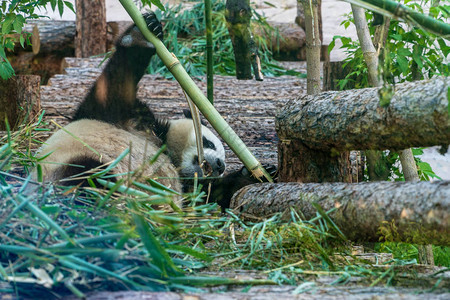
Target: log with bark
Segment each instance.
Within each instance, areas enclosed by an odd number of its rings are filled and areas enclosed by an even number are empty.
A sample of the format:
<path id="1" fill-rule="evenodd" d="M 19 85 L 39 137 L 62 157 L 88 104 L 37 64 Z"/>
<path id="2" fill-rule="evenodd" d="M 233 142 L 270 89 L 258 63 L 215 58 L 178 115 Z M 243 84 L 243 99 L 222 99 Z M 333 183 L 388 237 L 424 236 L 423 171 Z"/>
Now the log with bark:
<path id="1" fill-rule="evenodd" d="M 68 54 L 74 53 L 74 40 L 76 28 L 74 21 L 39 20 L 29 20 L 25 26 L 25 30 L 32 33 L 31 40 L 31 47 L 34 54 L 42 53 L 41 54 L 47 53 L 62 52 Z M 30 49 L 28 47 L 24 50 Z"/>
<path id="2" fill-rule="evenodd" d="M 437 181 L 435 182 L 368 182 L 355 184 L 335 183 L 313 183 L 303 184 L 297 183 L 257 184 L 245 187 L 237 192 L 231 201 L 231 208 L 247 217 L 266 218 L 278 213 L 283 213 L 285 218 L 289 218 L 291 209 L 297 210 L 305 220 L 309 220 L 317 216 L 317 210 L 312 204 L 317 203 L 326 211 L 337 209 L 328 215 L 349 240 L 360 242 L 377 242 L 384 239 L 395 241 L 422 244 L 450 245 L 450 226 L 449 222 L 450 202 L 450 181 Z"/>
<path id="3" fill-rule="evenodd" d="M 378 88 L 372 88 L 335 92 L 326 92 L 313 96 L 304 96 L 287 103 L 276 116 L 276 126 L 279 137 L 283 140 L 298 140 L 309 147 L 315 149 L 328 150 L 333 149 L 339 151 L 343 150 L 390 149 L 403 149 L 420 146 L 446 145 L 450 143 L 450 126 L 448 92 L 450 77 L 437 77 L 429 80 L 398 84 L 389 106 L 381 107 L 379 103 Z"/>

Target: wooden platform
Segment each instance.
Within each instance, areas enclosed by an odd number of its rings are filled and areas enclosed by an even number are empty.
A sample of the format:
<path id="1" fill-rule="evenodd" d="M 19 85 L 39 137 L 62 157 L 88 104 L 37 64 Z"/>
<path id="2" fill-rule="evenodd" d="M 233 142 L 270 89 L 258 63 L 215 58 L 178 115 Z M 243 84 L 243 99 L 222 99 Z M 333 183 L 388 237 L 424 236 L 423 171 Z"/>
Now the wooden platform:
<path id="1" fill-rule="evenodd" d="M 239 81 L 233 77 L 215 76 L 215 106 L 224 118 L 243 140 L 255 156 L 263 163 L 277 165 L 277 139 L 274 122 L 274 116 L 277 108 L 284 104 L 288 99 L 295 98 L 306 93 L 306 80 L 295 77 L 285 76 L 273 78 L 266 77 L 262 83 L 253 80 Z M 98 76 L 101 71 L 100 64 L 102 60 L 98 58 L 92 59 L 65 58 L 65 74 L 58 74 L 50 79 L 48 85 L 41 87 L 41 104 L 46 113 L 46 120 L 54 119 L 60 126 L 68 123 L 76 108 Z M 187 108 L 187 104 L 181 89 L 175 80 L 168 80 L 156 75 L 145 75 L 139 84 L 138 97 L 148 103 L 149 107 L 159 116 L 176 119 L 182 117 L 182 109 Z M 241 164 L 235 155 L 227 148 L 227 169 L 232 170 L 239 168 Z M 201 89 L 206 93 L 206 81 L 196 80 Z"/>

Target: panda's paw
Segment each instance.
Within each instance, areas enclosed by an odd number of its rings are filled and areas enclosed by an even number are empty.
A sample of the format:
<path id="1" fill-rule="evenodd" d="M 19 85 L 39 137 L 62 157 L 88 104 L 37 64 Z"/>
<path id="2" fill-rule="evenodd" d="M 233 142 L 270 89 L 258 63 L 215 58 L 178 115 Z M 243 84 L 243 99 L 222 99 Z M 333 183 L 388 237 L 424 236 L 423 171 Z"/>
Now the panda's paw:
<path id="1" fill-rule="evenodd" d="M 146 40 L 146 39 L 141 32 L 137 26 L 133 25 L 127 29 L 119 40 L 117 46 L 122 48 L 139 47 L 149 49 L 155 49 L 154 45 Z M 156 16 L 154 12 L 150 12 L 143 15 L 147 25 L 148 29 L 156 36 L 161 40 L 163 39 L 163 35 L 162 26 Z"/>
<path id="2" fill-rule="evenodd" d="M 143 16 L 146 22 L 148 29 L 157 37 L 162 41 L 163 39 L 163 30 L 162 25 L 158 19 L 157 18 L 154 12 L 150 11 L 150 12 L 144 14 Z"/>

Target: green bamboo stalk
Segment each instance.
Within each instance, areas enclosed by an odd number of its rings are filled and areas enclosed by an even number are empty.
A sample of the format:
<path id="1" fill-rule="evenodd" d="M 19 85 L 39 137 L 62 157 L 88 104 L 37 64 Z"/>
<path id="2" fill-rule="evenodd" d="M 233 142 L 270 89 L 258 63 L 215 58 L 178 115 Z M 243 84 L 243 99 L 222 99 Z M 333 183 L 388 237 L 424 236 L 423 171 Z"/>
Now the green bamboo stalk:
<path id="1" fill-rule="evenodd" d="M 185 91 L 217 132 L 230 147 L 232 150 L 257 179 L 263 176 L 270 182 L 273 181 L 271 177 L 249 150 L 239 137 L 226 122 L 193 81 L 182 66 L 177 58 L 171 53 L 170 53 L 162 42 L 148 30 L 144 18 L 132 0 L 119 0 L 122 5 L 128 13 L 145 38 L 155 46 L 157 54 Z"/>
<path id="2" fill-rule="evenodd" d="M 212 24 L 212 12 L 211 14 L 212 9 L 211 0 L 205 0 L 205 10 L 206 44 L 207 70 L 207 97 L 212 105 L 214 102 L 214 98 L 213 91 L 214 93 L 213 78 L 213 47 Z"/>
<path id="3" fill-rule="evenodd" d="M 434 19 L 428 15 L 422 14 L 411 9 L 397 2 L 389 0 L 342 0 L 344 1 L 384 15 L 398 20 L 399 19 L 404 21 L 422 26 L 425 29 L 443 37 L 448 38 L 450 37 L 450 24 L 445 23 L 441 21 Z"/>

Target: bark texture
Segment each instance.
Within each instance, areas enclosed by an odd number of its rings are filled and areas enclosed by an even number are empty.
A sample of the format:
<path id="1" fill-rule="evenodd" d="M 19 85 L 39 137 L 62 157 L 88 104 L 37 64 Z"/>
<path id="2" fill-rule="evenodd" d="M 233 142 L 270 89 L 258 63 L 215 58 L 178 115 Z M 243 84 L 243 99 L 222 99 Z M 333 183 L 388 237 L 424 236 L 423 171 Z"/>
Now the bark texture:
<path id="1" fill-rule="evenodd" d="M 14 129 L 24 122 L 32 120 L 37 116 L 40 110 L 40 77 L 33 75 L 18 75 L 7 80 L 0 79 L 0 130 L 6 130 L 5 119 L 7 119 L 11 129 Z"/>
<path id="2" fill-rule="evenodd" d="M 351 179 L 347 172 L 342 176 L 340 172 L 341 168 L 339 161 L 341 159 L 349 162 L 349 158 L 348 154 L 343 157 L 333 157 L 329 151 L 325 151 L 318 153 L 300 141 L 281 139 L 278 146 L 279 156 L 279 181 L 317 182 L 330 181 L 347 181 L 340 177 L 347 177 Z M 308 1 L 302 0 L 305 16 L 306 47 L 307 69 L 307 95 L 314 95 L 321 92 L 320 66 L 320 55 L 321 43 L 319 33 L 319 10 L 317 1 Z"/>
<path id="3" fill-rule="evenodd" d="M 279 111 L 276 117 L 276 128 L 280 139 L 285 140 L 297 139 L 311 148 L 324 150 L 329 149 L 343 150 L 388 149 L 404 149 L 417 146 L 429 146 L 446 144 L 450 143 L 450 121 L 449 114 L 448 89 L 450 78 L 434 78 L 429 80 L 399 84 L 395 86 L 396 91 L 388 107 L 379 107 L 378 88 L 370 88 L 337 92 L 325 92 L 315 96 L 303 96 L 296 100 L 290 101 Z"/>
<path id="4" fill-rule="evenodd" d="M 105 0 L 76 0 L 76 13 L 77 11 L 76 21 L 75 53 L 76 57 L 87 57 L 104 53 L 107 51 L 107 32 L 106 17 Z"/>
<path id="5" fill-rule="evenodd" d="M 318 183 L 301 184 L 297 183 L 257 184 L 245 187 L 236 193 L 231 201 L 231 208 L 251 216 L 265 218 L 277 213 L 284 213 L 287 218 L 291 209 L 295 209 L 303 215 L 306 220 L 316 217 L 316 210 L 310 203 L 317 203 L 326 211 L 336 207 L 338 209 L 329 215 L 346 237 L 353 241 L 361 242 L 365 241 L 376 242 L 383 239 L 422 244 L 450 245 L 449 213 L 450 209 L 450 181 L 439 181 L 435 182 L 377 182 L 352 184 L 336 183 Z"/>
<path id="6" fill-rule="evenodd" d="M 279 171 L 278 178 L 279 182 L 352 182 L 352 175 L 350 157 L 350 152 L 346 151 L 340 153 L 328 151 L 322 151 L 309 148 L 297 140 L 280 140 L 278 144 Z"/>

